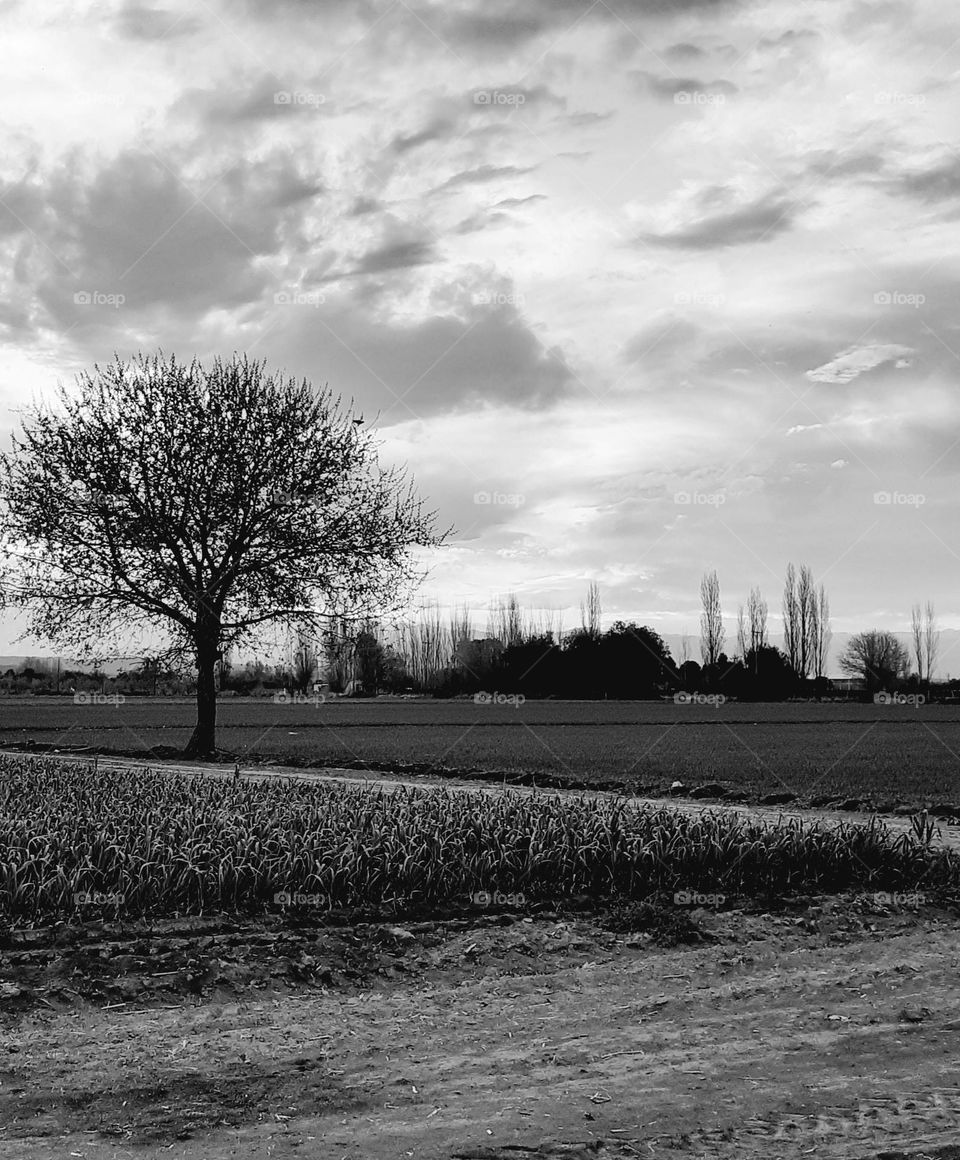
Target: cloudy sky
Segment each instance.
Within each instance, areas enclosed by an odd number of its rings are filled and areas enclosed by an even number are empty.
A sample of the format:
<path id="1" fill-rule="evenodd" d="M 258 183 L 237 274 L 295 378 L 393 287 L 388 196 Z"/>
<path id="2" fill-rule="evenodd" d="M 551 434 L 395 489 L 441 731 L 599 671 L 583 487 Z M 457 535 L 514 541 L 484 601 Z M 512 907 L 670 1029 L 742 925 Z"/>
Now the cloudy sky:
<path id="1" fill-rule="evenodd" d="M 778 610 L 786 562 L 809 563 L 830 594 L 835 630 L 907 627 L 912 602 L 933 599 L 943 626 L 960 628 L 960 314 L 959 26 L 949 5 L 919 2 L 656 0 L 398 0 L 63 4 L 0 0 L 2 43 L 0 189 L 0 437 L 6 446 L 19 409 L 95 362 L 157 348 L 185 357 L 247 352 L 352 399 L 382 436 L 384 461 L 405 462 L 454 537 L 436 558 L 424 595 L 479 608 L 511 589 L 529 606 L 575 610 L 590 579 L 600 582 L 606 616 L 634 618 L 668 633 L 697 632 L 700 573 L 716 567 L 730 617 L 755 583 Z"/>

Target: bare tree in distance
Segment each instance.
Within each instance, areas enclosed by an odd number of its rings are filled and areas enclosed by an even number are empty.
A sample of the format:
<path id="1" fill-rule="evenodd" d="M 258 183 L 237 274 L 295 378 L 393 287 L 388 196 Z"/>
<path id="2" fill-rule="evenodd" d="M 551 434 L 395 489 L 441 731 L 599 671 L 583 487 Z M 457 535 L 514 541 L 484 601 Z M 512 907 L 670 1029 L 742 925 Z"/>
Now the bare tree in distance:
<path id="1" fill-rule="evenodd" d="M 267 373 L 264 364 L 239 356 L 204 367 L 196 360 L 186 364 L 160 354 L 81 373 L 76 394 L 60 388 L 57 411 L 35 406 L 0 466 L 0 491 L 6 513 L 5 553 L 16 578 L 9 591 L 29 615 L 29 634 L 82 650 L 140 632 L 166 637 L 165 656 L 190 657 L 197 671 L 197 721 L 185 755 L 210 756 L 216 752 L 216 663 L 226 648 L 250 641 L 267 625 L 319 630 L 331 607 L 345 608 L 354 619 L 400 605 L 419 575 L 411 549 L 443 542 L 404 472 L 379 468 L 373 438 L 329 391 Z"/>
<path id="2" fill-rule="evenodd" d="M 941 634 L 936 625 L 936 616 L 933 602 L 928 600 L 925 605 L 924 612 L 923 635 L 925 675 L 929 693 L 930 686 L 936 667 L 940 649 Z"/>
<path id="3" fill-rule="evenodd" d="M 811 568 L 807 564 L 802 564 L 798 573 L 796 592 L 798 620 L 799 653 L 798 660 L 798 676 L 804 679 L 810 676 L 815 664 L 818 633 L 818 609 L 817 592 Z"/>
<path id="4" fill-rule="evenodd" d="M 767 630 L 768 606 L 762 596 L 758 587 L 752 587 L 748 597 L 747 611 L 749 624 L 749 647 L 756 667 L 761 649 L 766 647 L 768 643 Z"/>
<path id="5" fill-rule="evenodd" d="M 840 668 L 848 675 L 863 678 L 869 692 L 886 689 L 906 673 L 910 662 L 909 651 L 893 633 L 881 630 L 870 630 L 851 637 L 839 660 Z"/>
<path id="6" fill-rule="evenodd" d="M 815 629 L 813 662 L 815 678 L 819 681 L 825 677 L 830 646 L 833 634 L 830 619 L 830 606 L 824 585 L 821 583 L 816 595 L 815 616 Z"/>
<path id="7" fill-rule="evenodd" d="M 701 655 L 704 665 L 716 665 L 723 650 L 725 635 L 722 622 L 722 613 L 720 599 L 720 587 L 716 570 L 703 575 L 701 582 L 700 591 L 703 610 L 701 614 L 701 635 L 700 639 Z"/>
<path id="8" fill-rule="evenodd" d="M 791 668 L 797 674 L 799 667 L 799 605 L 797 591 L 797 579 L 795 569 L 792 563 L 788 563 L 786 573 L 782 604 L 784 628 L 784 650 Z"/>
<path id="9" fill-rule="evenodd" d="M 747 657 L 749 648 L 747 623 L 744 607 L 742 603 L 738 608 L 737 623 L 737 648 L 740 659 L 743 660 Z"/>
<path id="10" fill-rule="evenodd" d="M 602 612 L 599 586 L 595 581 L 591 581 L 588 587 L 586 601 L 580 604 L 582 630 L 595 640 L 599 640 L 601 634 Z"/>
<path id="11" fill-rule="evenodd" d="M 926 652 L 925 647 L 923 610 L 921 604 L 914 604 L 911 610 L 911 637 L 914 658 L 917 670 L 918 683 L 922 686 L 924 680 Z"/>

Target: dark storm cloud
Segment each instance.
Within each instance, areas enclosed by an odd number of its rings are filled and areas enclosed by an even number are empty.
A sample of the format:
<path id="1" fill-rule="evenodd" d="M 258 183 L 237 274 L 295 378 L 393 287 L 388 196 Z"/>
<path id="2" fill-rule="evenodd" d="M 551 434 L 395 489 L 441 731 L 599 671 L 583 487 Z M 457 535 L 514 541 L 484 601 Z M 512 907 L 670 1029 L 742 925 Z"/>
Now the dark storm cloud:
<path id="1" fill-rule="evenodd" d="M 802 209 L 799 203 L 793 201 L 781 192 L 771 192 L 747 204 L 733 207 L 714 208 L 718 202 L 729 201 L 725 187 L 713 187 L 704 191 L 699 200 L 704 212 L 686 223 L 661 232 L 645 232 L 638 235 L 638 242 L 678 249 L 712 249 L 769 240 L 791 228 Z"/>

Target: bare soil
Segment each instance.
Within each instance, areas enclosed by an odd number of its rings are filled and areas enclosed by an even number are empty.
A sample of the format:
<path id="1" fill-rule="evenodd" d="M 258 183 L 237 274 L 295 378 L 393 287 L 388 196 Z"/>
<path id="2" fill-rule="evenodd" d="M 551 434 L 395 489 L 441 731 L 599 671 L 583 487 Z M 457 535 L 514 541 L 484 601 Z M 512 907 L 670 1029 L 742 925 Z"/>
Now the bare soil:
<path id="1" fill-rule="evenodd" d="M 98 1157 L 102 1160 L 225 1160 L 229 1157 L 457 1160 L 579 1157 L 852 1158 L 960 1158 L 960 981 L 957 969 L 960 908 L 951 904 L 904 911 L 864 896 L 798 900 L 783 912 L 695 910 L 683 921 L 651 921 L 651 912 L 502 914 L 419 923 L 354 922 L 296 930 L 212 920 L 157 924 L 151 929 L 82 929 L 17 934 L 1 952 L 0 1156 L 28 1160 Z"/>

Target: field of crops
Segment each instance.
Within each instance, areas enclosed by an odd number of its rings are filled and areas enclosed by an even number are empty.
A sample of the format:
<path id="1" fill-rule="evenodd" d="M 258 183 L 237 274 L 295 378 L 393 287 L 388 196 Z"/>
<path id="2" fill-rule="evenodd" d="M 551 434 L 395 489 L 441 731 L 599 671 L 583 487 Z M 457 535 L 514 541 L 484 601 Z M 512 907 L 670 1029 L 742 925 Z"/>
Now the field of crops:
<path id="1" fill-rule="evenodd" d="M 15 922 L 76 918 L 262 913 L 288 906 L 313 910 L 390 905 L 398 914 L 468 904 L 476 894 L 505 895 L 525 903 L 551 903 L 586 894 L 599 902 L 682 891 L 736 897 L 863 888 L 898 891 L 960 884 L 960 859 L 949 850 L 928 850 L 920 831 L 894 838 L 880 825 L 828 829 L 796 822 L 773 829 L 730 815 L 693 816 L 616 800 L 527 794 L 477 795 L 462 791 L 410 789 L 388 794 L 346 784 L 237 782 L 141 770 L 109 771 L 42 758 L 0 758 L 0 913 Z"/>
<path id="2" fill-rule="evenodd" d="M 226 699 L 219 706 L 219 746 L 244 762 L 272 759 L 282 763 L 337 766 L 359 764 L 384 770 L 412 764 L 446 770 L 547 774 L 582 785 L 612 780 L 630 790 L 663 791 L 675 778 L 693 784 L 715 780 L 752 796 L 787 791 L 807 800 L 818 796 L 869 797 L 878 802 L 917 804 L 960 801 L 960 708 L 953 706 L 882 706 L 845 703 L 700 706 L 627 702 L 526 702 L 517 708 L 457 701 L 341 701 L 316 705 Z M 28 741 L 65 749 L 86 746 L 117 752 L 143 753 L 155 746 L 182 748 L 190 734 L 194 709 L 190 702 L 131 700 L 119 705 L 76 705 L 68 698 L 9 698 L 0 699 L 0 746 Z"/>

